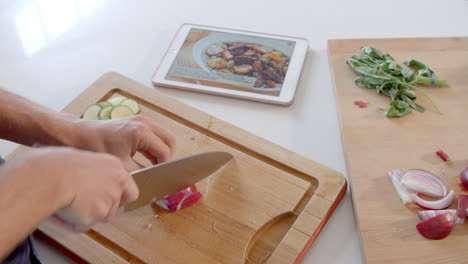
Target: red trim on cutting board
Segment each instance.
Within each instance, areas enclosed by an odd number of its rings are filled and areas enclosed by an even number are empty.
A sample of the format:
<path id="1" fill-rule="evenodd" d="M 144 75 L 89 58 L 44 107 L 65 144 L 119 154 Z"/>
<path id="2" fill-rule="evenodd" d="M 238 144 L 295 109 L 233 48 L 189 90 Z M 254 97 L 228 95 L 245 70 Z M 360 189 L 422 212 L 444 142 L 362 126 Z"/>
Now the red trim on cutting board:
<path id="1" fill-rule="evenodd" d="M 298 264 L 302 262 L 303 259 L 320 233 L 326 223 L 329 219 L 331 215 L 334 211 L 346 192 L 347 188 L 347 181 L 345 181 L 345 183 L 340 192 L 337 198 L 330 208 L 329 210 L 311 237 L 294 262 L 294 264 Z"/>
<path id="2" fill-rule="evenodd" d="M 74 261 L 78 264 L 90 264 L 84 260 L 77 255 L 66 248 L 42 232 L 38 230 L 34 231 L 34 236 L 39 239 L 42 240 L 50 245 L 62 253 L 66 256 Z"/>

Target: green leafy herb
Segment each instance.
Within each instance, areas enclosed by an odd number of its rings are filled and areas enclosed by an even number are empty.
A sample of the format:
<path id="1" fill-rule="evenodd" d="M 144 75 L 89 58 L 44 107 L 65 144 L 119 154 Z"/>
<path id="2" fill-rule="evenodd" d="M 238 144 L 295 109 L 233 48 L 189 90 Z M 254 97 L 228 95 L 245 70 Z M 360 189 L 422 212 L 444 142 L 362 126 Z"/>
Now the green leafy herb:
<path id="1" fill-rule="evenodd" d="M 386 115 L 386 116 L 393 117 L 398 117 L 403 116 L 411 112 L 412 111 L 408 103 L 405 102 L 400 100 L 395 100 L 390 103 L 390 108 L 384 111 Z"/>
<path id="2" fill-rule="evenodd" d="M 406 65 L 414 69 L 418 70 L 418 75 L 431 78 L 434 77 L 434 72 L 428 67 L 424 64 L 418 61 L 414 60 L 408 60 L 403 63 Z"/>
<path id="3" fill-rule="evenodd" d="M 404 68 L 397 63 L 391 55 L 385 54 L 378 50 L 372 47 L 361 47 L 362 52 L 360 56 L 353 55 L 347 59 L 346 63 L 355 71 L 361 75 L 354 80 L 358 86 L 370 89 L 375 89 L 377 93 L 386 95 L 391 98 L 390 108 L 383 112 L 390 117 L 398 117 L 411 113 L 413 109 L 422 112 L 426 111 L 423 107 L 415 103 L 416 95 L 413 90 L 416 90 L 428 98 L 438 112 L 441 112 L 435 103 L 425 92 L 414 85 L 423 84 L 442 86 L 448 86 L 447 81 L 442 79 L 436 79 L 433 71 L 427 65 L 415 60 L 408 60 L 403 63 L 410 68 Z"/>

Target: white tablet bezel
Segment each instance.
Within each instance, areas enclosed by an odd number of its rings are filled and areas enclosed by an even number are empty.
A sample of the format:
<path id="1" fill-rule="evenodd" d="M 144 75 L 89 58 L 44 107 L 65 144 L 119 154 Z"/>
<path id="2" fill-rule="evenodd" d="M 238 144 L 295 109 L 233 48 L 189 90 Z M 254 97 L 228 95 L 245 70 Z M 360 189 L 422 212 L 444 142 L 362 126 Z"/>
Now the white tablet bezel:
<path id="1" fill-rule="evenodd" d="M 308 48 L 308 41 L 305 39 L 258 33 L 254 32 L 220 28 L 215 27 L 191 24 L 182 24 L 171 43 L 169 48 L 163 58 L 152 79 L 153 85 L 201 92 L 239 98 L 284 105 L 288 105 L 292 103 L 295 93 Z M 188 34 L 192 28 L 203 29 L 217 31 L 263 37 L 277 39 L 295 41 L 295 46 L 281 90 L 280 95 L 276 96 L 255 93 L 195 84 L 181 82 L 165 79 L 172 65 Z"/>

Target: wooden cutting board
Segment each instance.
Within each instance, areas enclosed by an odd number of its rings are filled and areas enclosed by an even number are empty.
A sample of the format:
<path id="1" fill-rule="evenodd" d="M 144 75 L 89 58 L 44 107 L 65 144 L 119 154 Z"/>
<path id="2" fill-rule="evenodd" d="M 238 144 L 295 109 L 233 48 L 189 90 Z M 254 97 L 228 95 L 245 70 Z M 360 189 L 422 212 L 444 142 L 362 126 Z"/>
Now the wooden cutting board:
<path id="1" fill-rule="evenodd" d="M 117 216 L 111 223 L 98 225 L 88 233 L 79 235 L 69 233 L 48 222 L 41 225 L 39 229 L 54 241 L 89 263 L 283 263 L 299 263 L 315 239 L 346 191 L 346 181 L 342 175 L 333 170 L 247 132 L 230 124 L 182 103 L 153 89 L 146 87 L 117 73 L 109 73 L 102 77 L 63 110 L 80 116 L 88 106 L 113 96 L 123 95 L 136 100 L 141 104 L 141 115 L 172 131 L 177 139 L 175 158 L 202 152 L 218 150 L 233 153 L 234 159 L 225 167 L 197 185 L 204 197 L 196 204 L 171 215 L 156 206 L 147 206 L 125 214 L 120 210 Z M 140 155 L 138 161 L 149 165 Z"/>
<path id="2" fill-rule="evenodd" d="M 412 168 L 426 169 L 439 175 L 447 184 L 449 189 L 455 189 L 457 196 L 461 193 L 458 175 L 468 163 L 468 38 L 447 38 L 329 40 L 329 57 L 334 83 L 348 171 L 350 178 L 355 211 L 361 237 L 364 258 L 370 263 L 466 263 L 468 255 L 468 224 L 456 226 L 449 237 L 439 241 L 425 239 L 416 231 L 416 224 L 420 221 L 416 213 L 419 209 L 414 205 L 406 207 L 402 204 L 387 177 L 387 172 L 392 169 L 406 170 Z M 389 97 L 377 95 L 375 91 L 357 87 L 352 80 L 358 76 L 344 62 L 349 56 L 360 53 L 360 46 L 371 46 L 391 54 L 399 62 L 409 59 L 416 59 L 425 63 L 434 70 L 439 78 L 448 80 L 450 87 L 440 88 L 422 88 L 437 102 L 443 114 L 436 113 L 433 107 L 419 93 L 416 101 L 428 109 L 425 113 L 414 112 L 401 118 L 387 118 L 382 111 L 370 105 L 366 108 L 359 108 L 352 103 L 356 100 L 370 101 L 380 106 L 388 107 Z M 452 163 L 445 163 L 434 153 L 439 149 L 443 149 L 452 159 Z M 452 208 L 457 208 L 457 202 L 453 202 Z"/>

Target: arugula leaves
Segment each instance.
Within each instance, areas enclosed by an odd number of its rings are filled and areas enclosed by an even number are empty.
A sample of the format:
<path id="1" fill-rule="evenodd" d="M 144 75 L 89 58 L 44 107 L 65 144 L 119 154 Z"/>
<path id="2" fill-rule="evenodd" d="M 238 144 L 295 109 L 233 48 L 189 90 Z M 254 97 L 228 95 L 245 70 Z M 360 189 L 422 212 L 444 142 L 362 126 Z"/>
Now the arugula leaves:
<path id="1" fill-rule="evenodd" d="M 403 63 L 406 65 L 414 69 L 418 70 L 418 75 L 431 78 L 434 77 L 434 72 L 424 64 L 418 61 L 414 60 L 408 60 Z"/>
<path id="2" fill-rule="evenodd" d="M 404 68 L 397 63 L 391 55 L 385 54 L 378 50 L 372 47 L 361 47 L 362 52 L 360 56 L 353 55 L 345 61 L 355 72 L 362 74 L 354 80 L 358 86 L 370 89 L 375 89 L 378 94 L 383 94 L 391 98 L 390 108 L 384 111 L 385 115 L 389 117 L 399 117 L 411 113 L 413 109 L 421 112 L 425 112 L 425 108 L 415 103 L 416 95 L 412 90 L 417 90 L 428 98 L 438 112 L 441 112 L 434 101 L 423 91 L 414 85 L 417 84 L 430 84 L 438 86 L 448 86 L 447 81 L 442 79 L 436 79 L 433 71 L 423 63 L 415 60 L 408 60 L 403 63 L 410 68 Z"/>
<path id="3" fill-rule="evenodd" d="M 391 117 L 398 117 L 403 116 L 411 112 L 412 111 L 409 104 L 403 101 L 399 100 L 393 100 L 390 104 L 390 108 L 384 111 L 385 115 Z"/>

